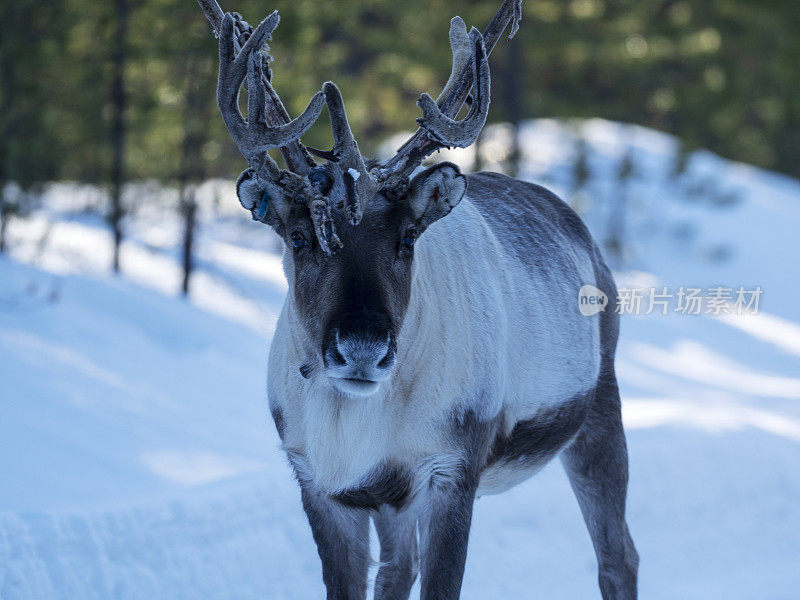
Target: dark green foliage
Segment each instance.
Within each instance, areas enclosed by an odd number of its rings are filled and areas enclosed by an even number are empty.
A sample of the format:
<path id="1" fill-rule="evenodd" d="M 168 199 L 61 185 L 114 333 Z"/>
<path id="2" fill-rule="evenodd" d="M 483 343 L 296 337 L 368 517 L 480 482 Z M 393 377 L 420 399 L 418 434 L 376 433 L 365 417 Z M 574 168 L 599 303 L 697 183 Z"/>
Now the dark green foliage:
<path id="1" fill-rule="evenodd" d="M 516 58 L 502 39 L 490 62 L 495 73 L 490 121 L 537 117 L 602 117 L 654 127 L 680 136 L 688 149 L 705 146 L 723 155 L 800 176 L 800 9 L 796 0 L 526 0 Z M 447 38 L 449 18 L 456 14 L 483 29 L 500 3 L 474 0 L 272 0 L 223 1 L 225 10 L 238 10 L 253 24 L 276 7 L 283 17 L 272 44 L 275 87 L 294 117 L 326 79 L 334 79 L 342 90 L 354 133 L 366 153 L 391 132 L 412 129 L 420 112 L 414 103 L 422 90 L 436 97 L 449 72 L 450 54 Z M 0 48 L 0 182 L 14 180 L 24 186 L 53 178 L 105 183 L 111 178 L 113 113 L 110 96 L 115 26 L 113 3 L 82 0 L 17 0 L 3 3 Z M 246 165 L 230 139 L 215 106 L 216 40 L 194 0 L 142 0 L 130 3 L 126 73 L 126 178 L 149 178 L 184 184 L 208 176 L 233 177 Z M 332 140 L 325 114 L 303 140 L 316 147 L 328 148 Z M 508 71 L 522 68 L 518 77 Z"/>
<path id="2" fill-rule="evenodd" d="M 15 181 L 24 188 L 37 181 L 49 179 L 59 174 L 60 158 L 50 150 L 59 138 L 59 123 L 50 105 L 59 102 L 61 75 L 55 67 L 64 39 L 64 31 L 51 31 L 50 20 L 65 17 L 64 4 L 59 0 L 21 0 L 17 2 L 3 2 L 0 6 L 0 190 L 6 181 Z"/>

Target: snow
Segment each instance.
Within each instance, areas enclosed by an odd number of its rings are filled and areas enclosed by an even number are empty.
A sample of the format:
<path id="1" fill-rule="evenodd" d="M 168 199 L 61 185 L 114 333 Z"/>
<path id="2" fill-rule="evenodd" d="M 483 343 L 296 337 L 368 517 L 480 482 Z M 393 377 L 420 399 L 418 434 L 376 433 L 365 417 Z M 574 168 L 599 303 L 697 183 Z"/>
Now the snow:
<path id="1" fill-rule="evenodd" d="M 146 183 L 128 190 L 128 203 L 138 203 L 122 252 L 123 277 L 109 276 L 110 237 L 101 220 L 82 210 L 99 195 L 92 187 L 61 184 L 50 187 L 40 209 L 9 226 L 11 257 L 0 260 L 0 599 L 304 599 L 323 596 L 319 560 L 265 402 L 267 348 L 286 289 L 276 237 L 239 208 L 229 182 L 209 182 L 199 190 L 198 268 L 190 301 L 178 298 L 180 224 L 173 193 Z M 620 285 L 763 287 L 759 315 L 624 315 L 618 361 L 630 455 L 629 523 L 641 557 L 641 598 L 795 599 L 800 594 L 800 305 L 795 299 L 800 273 L 793 248 L 800 225 L 800 182 L 701 152 L 693 153 L 683 176 L 672 177 L 677 143 L 656 131 L 598 120 L 570 123 L 539 119 L 526 124 L 522 133 L 524 174 L 575 202 L 598 239 L 606 239 L 609 208 L 619 193 L 628 194 L 627 256 L 613 263 Z M 508 493 L 478 500 L 462 598 L 599 598 L 593 549 L 566 479 L 557 462 Z M 575 190 L 571 168 L 578 136 L 585 140 L 592 177 L 584 190 Z M 508 149 L 509 128 L 489 128 L 484 147 L 492 169 Z M 622 189 L 612 175 L 628 152 L 635 162 L 634 175 Z M 441 157 L 470 165 L 470 151 L 453 151 Z"/>

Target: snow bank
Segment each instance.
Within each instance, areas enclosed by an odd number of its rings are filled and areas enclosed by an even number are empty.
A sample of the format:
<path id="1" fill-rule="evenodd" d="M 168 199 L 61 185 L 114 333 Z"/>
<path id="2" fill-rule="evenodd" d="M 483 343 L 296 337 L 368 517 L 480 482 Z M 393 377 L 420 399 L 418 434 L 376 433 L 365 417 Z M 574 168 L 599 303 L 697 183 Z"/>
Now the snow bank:
<path id="1" fill-rule="evenodd" d="M 267 598 L 297 600 L 323 596 L 318 560 L 294 485 L 268 416 L 264 392 L 267 345 L 286 289 L 274 236 L 243 214 L 201 206 L 197 277 L 191 302 L 177 299 L 180 223 L 160 206 L 144 205 L 127 225 L 131 236 L 122 249 L 124 279 L 106 275 L 110 237 L 98 221 L 74 211 L 70 195 L 56 187 L 50 200 L 27 221 L 14 221 L 9 231 L 14 260 L 0 260 L 0 599 L 126 599 Z M 800 265 L 792 258 L 800 217 L 800 182 L 700 153 L 692 154 L 682 175 L 674 177 L 676 140 L 655 131 L 597 120 L 574 124 L 541 119 L 524 126 L 523 171 L 577 204 L 599 241 L 606 240 L 610 208 L 621 188 L 615 174 L 627 154 L 636 165 L 623 190 L 629 197 L 625 258 L 616 261 L 618 281 L 633 285 L 760 285 L 765 290 L 760 314 L 752 316 L 625 316 L 618 361 L 631 460 L 629 519 L 641 557 L 641 597 L 651 599 L 794 599 L 800 594 L 800 307 Z M 503 496 L 481 498 L 476 507 L 463 598 L 598 598 L 594 552 L 567 482 L 557 463 Z M 585 141 L 591 178 L 578 190 L 571 169 L 578 137 Z M 503 157 L 509 132 L 501 127 L 488 130 L 489 157 Z M 468 154 L 446 156 L 470 164 Z"/>

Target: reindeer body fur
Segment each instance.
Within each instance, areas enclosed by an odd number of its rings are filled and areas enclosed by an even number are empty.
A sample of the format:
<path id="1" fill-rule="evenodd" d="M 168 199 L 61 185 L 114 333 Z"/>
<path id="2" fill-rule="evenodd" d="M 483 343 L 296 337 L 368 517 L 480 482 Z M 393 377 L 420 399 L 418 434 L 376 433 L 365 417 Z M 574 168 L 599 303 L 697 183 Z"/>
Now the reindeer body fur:
<path id="1" fill-rule="evenodd" d="M 341 93 L 333 82 L 325 82 L 302 115 L 291 121 L 269 80 L 269 55 L 262 49 L 280 20 L 276 11 L 253 28 L 236 13 L 223 13 L 214 0 L 198 0 L 219 38 L 220 63 L 217 98 L 224 122 L 250 167 L 237 180 L 237 196 L 253 218 L 272 227 L 286 244 L 284 267 L 290 289 L 274 336 L 269 363 L 269 401 L 275 423 L 300 484 L 302 502 L 318 549 L 328 600 L 364 600 L 367 589 L 370 518 L 381 542 L 381 564 L 375 580 L 375 600 L 406 600 L 419 569 L 422 600 L 456 600 L 460 594 L 475 496 L 501 492 L 530 476 L 559 452 L 595 546 L 603 600 L 635 600 L 638 558 L 626 524 L 627 457 L 614 364 L 619 321 L 612 302 L 604 312 L 586 317 L 578 309 L 578 290 L 589 283 L 616 298 L 613 280 L 586 228 L 571 209 L 544 188 L 487 172 L 464 177 L 456 165 L 447 162 L 413 173 L 425 157 L 441 147 L 469 147 L 486 121 L 490 102 L 489 54 L 509 23 L 513 37 L 522 14 L 521 0 L 505 0 L 483 34 L 456 18 L 451 21 L 452 72 L 438 101 L 421 94 L 419 129 L 391 158 L 379 163 L 364 160 L 348 123 Z M 330 151 L 307 149 L 299 140 L 321 113 L 323 98 L 331 121 L 334 147 Z M 282 170 L 267 151 L 280 147 L 288 169 Z M 241 86 L 248 89 L 247 117 L 239 109 Z M 455 120 L 471 89 L 471 107 L 463 119 Z M 329 162 L 318 166 L 309 150 Z"/>
<path id="2" fill-rule="evenodd" d="M 465 440 L 450 433 L 467 414 L 472 415 L 493 440 L 508 440 L 518 424 L 535 422 L 537 415 L 544 424 L 566 406 L 577 403 L 569 430 L 577 432 L 599 375 L 602 360 L 600 320 L 614 315 L 581 316 L 577 306 L 578 291 L 583 284 L 596 285 L 613 297 L 613 291 L 595 275 L 605 269 L 598 251 L 579 219 L 564 203 L 543 188 L 494 174 L 469 175 L 467 195 L 448 217 L 433 224 L 416 247 L 410 306 L 397 342 L 398 359 L 394 374 L 373 397 L 344 397 L 318 369 L 306 380 L 297 369 L 315 350 L 306 346 L 291 293 L 287 297 L 271 348 L 269 370 L 270 410 L 279 417 L 283 445 L 305 478 L 319 490 L 332 495 L 369 486 L 389 465 L 409 478 L 406 501 L 417 499 L 416 491 L 427 489 L 432 472 L 439 476 L 464 462 L 470 450 L 461 446 Z M 534 449 L 522 458 L 491 454 L 491 445 L 479 459 L 482 472 L 478 494 L 499 493 L 529 476 L 544 463 Z M 285 253 L 285 272 L 292 288 L 292 253 Z M 542 448 L 549 445 L 545 431 Z"/>

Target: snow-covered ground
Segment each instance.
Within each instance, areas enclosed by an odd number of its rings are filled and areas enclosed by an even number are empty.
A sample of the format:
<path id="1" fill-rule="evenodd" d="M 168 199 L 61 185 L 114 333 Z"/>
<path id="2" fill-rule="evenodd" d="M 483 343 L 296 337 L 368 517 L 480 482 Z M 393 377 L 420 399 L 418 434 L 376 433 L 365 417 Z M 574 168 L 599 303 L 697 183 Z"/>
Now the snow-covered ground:
<path id="1" fill-rule="evenodd" d="M 64 184 L 50 190 L 40 210 L 10 226 L 11 258 L 0 258 L 0 599 L 302 599 L 323 597 L 319 561 L 265 403 L 265 369 L 268 344 L 285 290 L 275 236 L 241 212 L 227 183 L 212 182 L 202 189 L 197 272 L 191 302 L 178 298 L 180 224 L 168 193 L 152 188 L 127 225 L 130 238 L 122 248 L 123 277 L 109 276 L 110 238 L 99 218 L 76 210 L 94 191 Z M 580 208 L 599 241 L 607 239 L 611 212 L 621 193 L 629 204 L 624 230 L 625 254 L 613 260 L 621 286 L 763 288 L 758 315 L 625 315 L 618 362 L 631 460 L 629 522 L 641 556 L 641 598 L 800 599 L 800 271 L 794 245 L 800 226 L 800 182 L 698 152 L 693 154 L 684 173 L 673 176 L 676 146 L 672 138 L 649 130 L 595 120 L 573 125 L 540 119 L 526 125 L 522 133 L 524 176 L 549 186 Z M 592 546 L 561 468 L 555 463 L 507 494 L 477 501 L 463 598 L 598 598 Z M 585 140 L 590 179 L 577 187 L 572 170 L 578 133 Z M 487 133 L 486 157 L 502 158 L 508 131 L 498 126 Z M 621 187 L 615 175 L 624 156 L 633 158 L 633 174 Z M 210 199 L 214 189 L 224 190 L 217 207 Z M 470 165 L 467 152 L 447 157 Z"/>

